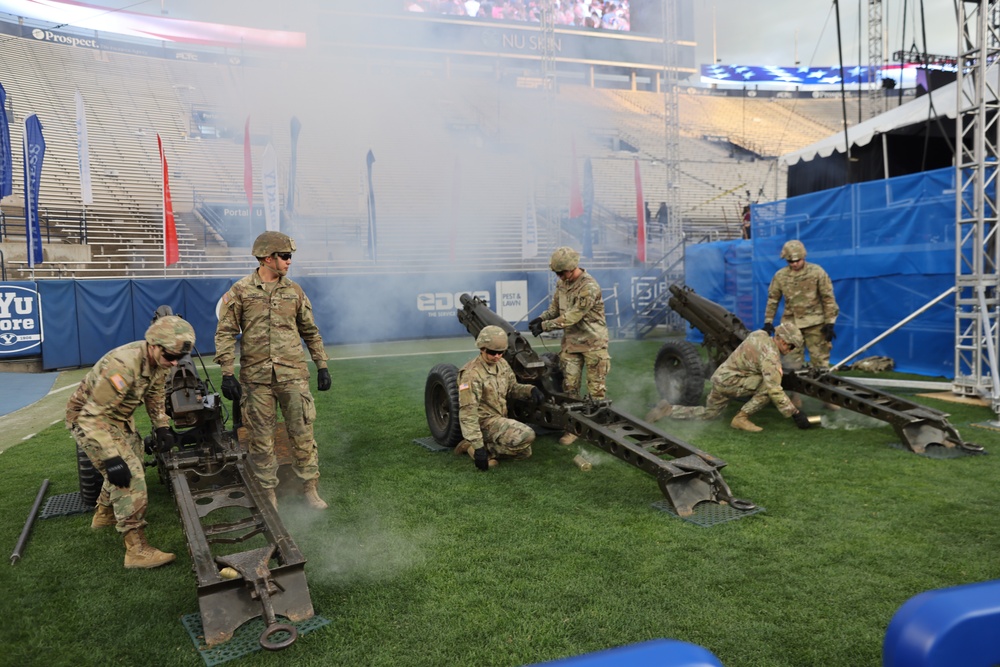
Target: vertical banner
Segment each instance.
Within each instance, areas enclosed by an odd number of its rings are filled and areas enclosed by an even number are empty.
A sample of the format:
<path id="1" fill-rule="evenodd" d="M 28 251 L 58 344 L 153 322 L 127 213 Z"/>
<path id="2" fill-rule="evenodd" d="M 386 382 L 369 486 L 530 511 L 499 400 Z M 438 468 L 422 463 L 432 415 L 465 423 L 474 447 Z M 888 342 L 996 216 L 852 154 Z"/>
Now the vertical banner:
<path id="1" fill-rule="evenodd" d="M 81 201 L 84 206 L 93 205 L 92 183 L 90 170 L 89 147 L 84 101 L 78 89 L 75 93 L 76 115 L 76 128 L 79 172 L 81 193 Z"/>
<path id="2" fill-rule="evenodd" d="M 42 133 L 42 127 L 36 115 L 34 114 L 25 119 L 23 142 L 24 184 L 24 201 L 28 267 L 32 268 L 43 261 L 42 245 L 38 212 L 38 193 L 43 162 L 46 145 Z"/>
<path id="3" fill-rule="evenodd" d="M 634 165 L 636 200 L 637 230 L 637 258 L 639 262 L 646 263 L 646 232 L 645 209 L 639 163 L 638 159 L 634 159 Z"/>
<path id="4" fill-rule="evenodd" d="M 279 190 L 276 154 L 272 144 L 268 143 L 263 155 L 260 174 L 265 218 L 265 227 L 267 231 L 280 231 L 280 195 Z"/>
<path id="5" fill-rule="evenodd" d="M 11 147 L 8 120 L 6 113 L 6 94 L 2 85 L 0 85 L 0 199 L 12 194 L 12 151 Z"/>
<path id="6" fill-rule="evenodd" d="M 252 215 L 253 207 L 253 190 L 252 167 L 251 142 L 250 129 L 250 116 L 248 115 L 245 122 L 244 137 L 244 178 L 243 178 L 245 194 L 247 198 L 248 208 Z"/>
<path id="7" fill-rule="evenodd" d="M 301 123 L 297 118 L 293 116 L 290 122 L 291 142 L 288 179 L 288 188 L 286 192 L 286 209 L 289 213 L 294 211 L 296 188 L 297 154 L 297 143 L 301 127 Z"/>
<path id="8" fill-rule="evenodd" d="M 572 155 L 571 172 L 571 184 L 569 208 L 569 217 L 572 219 L 579 217 L 583 214 L 584 208 L 576 165 L 577 161 L 575 141 L 575 136 L 572 140 L 571 151 Z"/>
<path id="9" fill-rule="evenodd" d="M 376 221 L 375 198 L 372 180 L 372 166 L 375 161 L 373 153 L 370 149 L 366 155 L 367 171 L 368 197 L 368 242 L 370 258 L 374 263 L 377 263 L 377 230 Z"/>
<path id="10" fill-rule="evenodd" d="M 583 239 L 582 256 L 585 258 L 593 258 L 592 218 L 594 199 L 594 190 L 592 166 L 591 160 L 588 156 L 584 161 L 583 196 Z"/>
<path id="11" fill-rule="evenodd" d="M 457 154 L 454 161 L 453 178 L 453 183 L 451 207 L 449 236 L 450 248 L 449 257 L 451 261 L 456 261 L 457 231 L 459 227 L 459 207 L 461 187 L 461 174 L 460 159 Z"/>
<path id="12" fill-rule="evenodd" d="M 522 238 L 521 253 L 521 259 L 529 259 L 537 257 L 538 251 L 537 217 L 535 205 L 535 195 L 532 183 L 528 185 L 522 219 L 521 240 Z"/>
<path id="13" fill-rule="evenodd" d="M 163 149 L 161 137 L 157 133 L 157 140 L 160 157 L 162 176 L 163 202 L 163 227 L 164 249 L 164 269 L 179 261 L 179 251 L 177 234 L 169 186 L 168 166 Z"/>

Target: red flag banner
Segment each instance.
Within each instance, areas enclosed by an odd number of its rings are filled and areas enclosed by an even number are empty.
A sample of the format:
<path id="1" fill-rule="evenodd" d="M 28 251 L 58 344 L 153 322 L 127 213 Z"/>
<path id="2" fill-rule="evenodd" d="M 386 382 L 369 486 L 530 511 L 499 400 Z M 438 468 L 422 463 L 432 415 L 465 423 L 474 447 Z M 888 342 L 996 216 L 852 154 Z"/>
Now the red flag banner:
<path id="1" fill-rule="evenodd" d="M 636 158 L 634 165 L 636 200 L 637 230 L 637 258 L 639 262 L 646 263 L 646 229 L 645 210 L 639 162 Z"/>
<path id="2" fill-rule="evenodd" d="M 577 162 L 575 140 L 575 136 L 572 140 L 571 150 L 572 152 L 571 175 L 571 186 L 569 208 L 569 216 L 571 219 L 579 217 L 584 214 L 584 208 L 579 179 L 576 166 Z"/>
<path id="3" fill-rule="evenodd" d="M 161 137 L 157 133 L 157 139 L 161 164 L 163 187 L 163 218 L 164 240 L 164 266 L 167 267 L 179 261 L 179 254 L 178 241 L 168 179 L 168 167 L 163 150 Z"/>
<path id="4" fill-rule="evenodd" d="M 250 219 L 252 220 L 253 212 L 253 183 L 251 147 L 250 126 L 250 116 L 248 116 L 245 123 L 244 140 L 244 188 L 247 199 Z"/>

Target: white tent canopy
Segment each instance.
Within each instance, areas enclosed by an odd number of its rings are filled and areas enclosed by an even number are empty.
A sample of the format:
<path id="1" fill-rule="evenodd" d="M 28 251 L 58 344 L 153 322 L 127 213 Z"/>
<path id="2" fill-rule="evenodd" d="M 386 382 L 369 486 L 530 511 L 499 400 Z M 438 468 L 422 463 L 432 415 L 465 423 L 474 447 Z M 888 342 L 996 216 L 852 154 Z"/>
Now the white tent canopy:
<path id="1" fill-rule="evenodd" d="M 866 146 L 877 136 L 901 128 L 920 123 L 939 117 L 955 118 L 958 103 L 957 94 L 957 82 L 953 82 L 876 117 L 848 128 L 847 136 L 852 147 Z M 835 152 L 846 153 L 844 132 L 839 132 L 799 150 L 783 155 L 779 158 L 780 162 L 787 165 L 792 165 L 802 161 L 809 161 L 817 157 L 828 157 Z M 987 96 L 992 99 L 992 91 L 996 89 L 998 68 L 994 66 L 990 68 L 989 78 L 991 83 L 987 88 Z M 965 80 L 967 90 L 972 85 L 971 77 Z"/>

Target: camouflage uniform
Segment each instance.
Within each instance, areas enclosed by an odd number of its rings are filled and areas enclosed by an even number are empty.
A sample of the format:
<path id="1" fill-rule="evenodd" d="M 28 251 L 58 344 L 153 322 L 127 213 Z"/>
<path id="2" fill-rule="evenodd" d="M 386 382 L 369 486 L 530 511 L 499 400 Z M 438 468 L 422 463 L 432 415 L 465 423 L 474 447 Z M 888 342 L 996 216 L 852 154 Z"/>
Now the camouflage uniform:
<path id="1" fill-rule="evenodd" d="M 82 381 L 70 398 L 67 406 L 65 422 L 77 443 L 86 454 L 94 466 L 105 478 L 98 501 L 98 506 L 112 505 L 119 533 L 123 533 L 146 526 L 145 516 L 148 503 L 143 461 L 144 455 L 142 439 L 136 430 L 133 415 L 140 403 L 144 404 L 154 429 L 170 426 L 165 410 L 165 381 L 172 369 L 157 367 L 150 363 L 147 349 L 149 344 L 144 340 L 130 343 L 111 350 L 100 359 Z M 107 482 L 104 461 L 119 455 L 132 473 L 128 488 L 120 488 Z"/>
<path id="2" fill-rule="evenodd" d="M 608 350 L 609 336 L 601 287 L 594 278 L 581 269 L 582 273 L 576 280 L 570 281 L 560 278 L 550 305 L 541 315 L 543 331 L 564 330 L 559 358 L 563 379 L 563 391 L 574 396 L 579 395 L 584 365 L 587 371 L 587 389 L 590 396 L 600 400 L 606 396 L 606 378 L 611 368 L 611 359 Z"/>
<path id="3" fill-rule="evenodd" d="M 295 457 L 295 473 L 303 482 L 319 478 L 317 445 L 313 435 L 316 407 L 309 388 L 309 371 L 301 348 L 304 340 L 312 359 L 320 370 L 327 367 L 327 357 L 319 330 L 314 320 L 311 302 L 298 284 L 283 275 L 276 283 L 266 284 L 256 271 L 233 285 L 223 298 L 222 312 L 215 335 L 216 360 L 225 376 L 234 373 L 235 337 L 242 331 L 240 362 L 240 379 L 243 389 L 240 401 L 243 419 L 249 433 L 249 466 L 265 489 L 276 488 L 278 463 L 274 451 L 274 432 L 279 404 Z"/>
<path id="4" fill-rule="evenodd" d="M 458 378 L 459 392 L 459 420 L 464 439 L 470 443 L 470 451 L 486 446 L 492 459 L 503 456 L 524 460 L 532 455 L 531 445 L 535 438 L 535 433 L 529 426 L 507 417 L 507 398 L 530 400 L 533 386 L 518 383 L 516 376 L 505 359 L 500 358 L 496 364 L 488 364 L 480 353 L 460 370 Z"/>
<path id="5" fill-rule="evenodd" d="M 785 303 L 781 321 L 795 324 L 800 329 L 809 352 L 811 366 L 817 368 L 828 368 L 832 345 L 821 332 L 824 324 L 834 324 L 839 313 L 831 280 L 827 274 L 819 265 L 807 263 L 801 270 L 793 271 L 786 266 L 778 270 L 770 283 L 764 321 L 771 324 L 777 311 L 779 301 L 784 297 Z M 804 366 L 804 349 L 797 348 L 788 355 L 789 366 L 796 369 Z"/>
<path id="6" fill-rule="evenodd" d="M 766 332 L 759 330 L 751 333 L 717 369 L 711 377 L 712 387 L 704 406 L 674 406 L 669 416 L 675 419 L 712 419 L 720 415 L 730 400 L 750 396 L 750 400 L 740 409 L 749 416 L 760 410 L 768 401 L 772 401 L 783 416 L 788 417 L 797 411 L 781 386 L 782 375 L 781 356 L 776 343 Z"/>

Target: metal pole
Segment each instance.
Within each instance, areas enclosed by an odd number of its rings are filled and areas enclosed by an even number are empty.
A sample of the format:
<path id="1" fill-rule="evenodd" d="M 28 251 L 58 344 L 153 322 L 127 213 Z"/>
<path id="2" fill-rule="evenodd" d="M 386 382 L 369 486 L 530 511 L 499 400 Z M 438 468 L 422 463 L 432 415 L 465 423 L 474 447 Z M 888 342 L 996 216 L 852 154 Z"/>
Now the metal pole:
<path id="1" fill-rule="evenodd" d="M 866 344 L 840 361 L 829 369 L 831 372 L 836 370 L 846 363 L 895 331 L 946 297 L 955 292 L 957 288 L 953 286 L 925 305 L 916 311 L 912 313 Z"/>
<path id="2" fill-rule="evenodd" d="M 21 553 L 25 547 L 42 501 L 49 485 L 49 480 L 45 479 L 42 484 L 25 524 L 14 550 L 10 558 L 12 566 L 21 558 Z"/>

